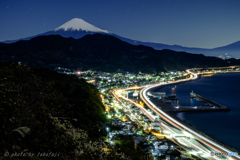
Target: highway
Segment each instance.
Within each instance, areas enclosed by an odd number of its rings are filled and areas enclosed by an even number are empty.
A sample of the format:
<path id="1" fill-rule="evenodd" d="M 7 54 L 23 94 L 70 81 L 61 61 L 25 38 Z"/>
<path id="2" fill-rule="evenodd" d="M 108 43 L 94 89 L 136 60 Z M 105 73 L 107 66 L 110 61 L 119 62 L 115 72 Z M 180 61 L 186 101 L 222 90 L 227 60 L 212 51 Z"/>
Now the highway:
<path id="1" fill-rule="evenodd" d="M 227 153 L 232 152 L 234 152 L 230 150 L 205 137 L 198 133 L 192 129 L 186 126 L 180 122 L 173 118 L 163 111 L 161 110 L 156 106 L 148 99 L 147 94 L 148 90 L 152 89 L 152 88 L 161 86 L 166 84 L 156 84 L 158 85 L 153 85 L 145 88 L 141 90 L 140 95 L 140 97 L 148 107 L 155 111 L 155 113 L 159 114 L 162 119 L 163 119 L 177 128 L 178 128 L 186 132 L 186 131 L 197 139 L 201 142 L 205 144 L 217 152 L 227 152 Z M 176 83 L 192 80 L 194 80 L 198 78 L 197 74 L 190 72 L 190 70 L 187 70 L 187 72 L 191 74 L 190 78 L 182 80 L 176 81 L 178 82 L 173 82 L 167 83 L 168 85 L 171 84 L 178 84 Z M 233 158 L 240 159 L 240 156 L 236 156 Z M 229 157 L 230 159 L 234 157 Z"/>
<path id="2" fill-rule="evenodd" d="M 190 150 L 194 150 L 194 154 L 202 158 L 207 159 L 240 159 L 240 156 L 236 155 L 231 157 L 229 156 L 211 156 L 210 153 L 213 152 L 226 152 L 228 153 L 233 152 L 208 138 L 198 133 L 193 129 L 188 127 L 181 122 L 173 118 L 169 115 L 160 109 L 151 102 L 147 96 L 147 92 L 151 89 L 157 87 L 165 85 L 174 84 L 181 83 L 179 82 L 184 82 L 197 79 L 198 78 L 197 74 L 190 72 L 190 70 L 186 70 L 190 75 L 191 76 L 187 79 L 181 80 L 173 82 L 150 85 L 140 87 L 143 88 L 140 93 L 140 97 L 143 102 L 153 111 L 158 115 L 161 117 L 161 122 L 165 132 L 171 133 L 169 134 L 172 135 L 182 135 L 183 133 L 189 137 L 191 137 L 191 140 L 187 139 L 184 137 L 169 137 L 167 138 L 172 139 L 173 143 L 174 141 L 178 143 L 184 148 L 185 145 L 185 147 L 190 149 L 189 151 L 191 154 Z M 120 89 L 115 91 L 114 96 L 118 98 L 119 97 L 133 104 L 139 108 L 140 108 L 143 113 L 147 116 L 148 116 L 150 120 L 155 121 L 153 120 L 157 117 L 153 115 L 143 107 L 137 103 L 121 95 L 121 93 L 125 91 L 130 90 L 137 89 L 133 87 L 134 88 Z"/>
<path id="3" fill-rule="evenodd" d="M 169 126 L 164 122 L 160 119 L 157 119 L 162 122 L 161 123 L 162 127 L 166 133 L 173 135 L 176 135 L 176 137 L 168 136 L 168 139 L 173 141 L 175 143 L 180 146 L 184 149 L 187 150 L 188 147 L 190 152 L 191 153 L 198 154 L 202 154 L 200 157 L 204 155 L 208 159 L 218 160 L 219 159 L 223 159 L 225 158 L 210 157 L 210 155 L 206 148 L 207 147 L 205 147 L 197 142 L 197 141 L 192 139 L 190 142 L 190 140 L 185 138 L 186 136 L 186 134 L 184 138 L 182 135 L 185 134 L 180 130 L 173 127 Z M 117 98 L 119 102 L 120 102 L 124 105 L 122 106 L 129 107 L 123 103 L 119 97 L 133 104 L 139 108 L 140 108 L 143 113 L 152 121 L 153 121 L 157 118 L 153 115 L 143 107 L 137 103 L 121 95 L 121 92 L 124 91 L 131 90 L 134 88 L 130 88 L 122 90 L 118 90 L 114 93 L 115 98 Z M 133 119 L 138 121 L 137 118 L 135 118 Z M 183 137 L 178 137 L 180 135 Z M 131 110 L 129 109 L 128 109 L 129 111 Z M 134 89 L 136 89 L 135 87 Z M 132 115 L 134 115 L 133 113 Z M 193 149 L 194 151 L 192 151 Z M 195 151 L 195 153 L 193 152 Z"/>

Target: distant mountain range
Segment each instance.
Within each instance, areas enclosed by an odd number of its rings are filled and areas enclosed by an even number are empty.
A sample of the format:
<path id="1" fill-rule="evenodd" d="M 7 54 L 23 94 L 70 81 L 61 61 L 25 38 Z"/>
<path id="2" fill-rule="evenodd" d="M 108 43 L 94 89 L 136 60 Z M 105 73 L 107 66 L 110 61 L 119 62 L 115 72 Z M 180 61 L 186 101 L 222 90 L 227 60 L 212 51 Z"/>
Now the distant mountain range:
<path id="1" fill-rule="evenodd" d="M 56 67 L 62 67 L 74 70 L 86 70 L 90 69 L 95 70 L 111 72 L 115 72 L 119 69 L 134 72 L 143 72 L 152 73 L 161 71 L 178 70 L 184 70 L 188 68 L 221 66 L 240 65 L 240 60 L 232 59 L 224 60 L 214 57 L 207 57 L 201 54 L 194 54 L 183 52 L 178 52 L 170 50 L 156 50 L 150 47 L 141 45 L 133 45 L 123 41 L 111 35 L 105 34 L 94 34 L 92 35 L 86 35 L 80 39 L 66 38 L 58 35 L 40 36 L 27 40 L 23 40 L 13 43 L 0 45 L 0 58 L 2 61 L 15 62 L 20 62 L 25 65 L 33 67 L 43 67 L 53 69 Z"/>
<path id="2" fill-rule="evenodd" d="M 240 41 L 221 47 L 213 48 L 214 49 L 193 48 L 185 47 L 178 45 L 170 45 L 158 43 L 144 42 L 139 41 L 126 38 L 120 36 L 110 32 L 106 30 L 103 30 L 92 25 L 88 23 L 81 19 L 75 18 L 65 23 L 59 27 L 53 30 L 44 33 L 29 37 L 20 39 L 18 40 L 12 40 L 2 42 L 4 43 L 12 43 L 21 40 L 28 40 L 35 37 L 39 36 L 48 35 L 60 35 L 67 38 L 70 37 L 77 39 L 81 38 L 86 35 L 98 33 L 111 35 L 116 37 L 124 41 L 134 45 L 142 45 L 151 47 L 158 50 L 167 49 L 173 50 L 176 51 L 182 51 L 192 53 L 203 54 L 207 56 L 215 56 L 219 57 L 221 55 L 225 58 L 230 58 L 229 56 L 236 58 L 236 57 L 240 58 Z"/>

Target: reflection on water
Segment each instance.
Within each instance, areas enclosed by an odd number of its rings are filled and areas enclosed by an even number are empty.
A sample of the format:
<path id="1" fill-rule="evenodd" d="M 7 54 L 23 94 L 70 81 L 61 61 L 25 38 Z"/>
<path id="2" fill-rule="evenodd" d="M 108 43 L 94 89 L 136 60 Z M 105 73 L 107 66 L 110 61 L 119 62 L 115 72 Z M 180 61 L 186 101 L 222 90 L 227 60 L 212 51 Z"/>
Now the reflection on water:
<path id="1" fill-rule="evenodd" d="M 192 107 L 194 104 L 194 102 L 192 98 L 190 98 L 190 103 Z"/>
<path id="2" fill-rule="evenodd" d="M 240 79 L 240 74 L 221 74 L 203 78 L 201 80 L 180 84 L 175 89 L 175 86 L 169 86 L 164 88 L 159 91 L 162 92 L 166 92 L 166 96 L 173 94 L 175 94 L 178 99 L 181 106 L 205 106 L 205 103 L 194 99 L 191 99 L 190 94 L 192 91 L 197 94 L 201 95 L 228 107 L 232 111 L 226 112 L 209 112 L 193 113 L 189 112 L 181 113 L 176 113 L 176 116 L 180 119 L 186 121 L 190 123 L 194 126 L 220 141 L 225 143 L 240 150 L 240 124 L 239 126 L 240 118 L 240 108 L 239 103 L 240 91 L 240 87 L 239 83 Z"/>
<path id="3" fill-rule="evenodd" d="M 176 118 L 177 117 L 182 120 L 185 121 L 184 112 L 180 112 L 176 114 Z"/>
<path id="4" fill-rule="evenodd" d="M 172 88 L 171 93 L 173 96 L 175 93 L 175 88 Z"/>

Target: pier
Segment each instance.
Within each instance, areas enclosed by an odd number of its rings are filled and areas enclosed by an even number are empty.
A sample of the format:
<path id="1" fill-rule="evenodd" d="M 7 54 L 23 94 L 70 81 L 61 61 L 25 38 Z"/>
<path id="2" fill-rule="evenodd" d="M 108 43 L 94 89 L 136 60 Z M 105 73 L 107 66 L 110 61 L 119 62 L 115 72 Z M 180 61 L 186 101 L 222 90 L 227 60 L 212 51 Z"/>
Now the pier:
<path id="1" fill-rule="evenodd" d="M 212 107 L 216 110 L 229 110 L 227 107 L 216 102 L 202 96 L 192 92 L 190 93 L 191 97 L 192 98 L 193 98 L 199 101 L 202 101 L 206 103 L 211 106 L 214 106 Z"/>
<path id="2" fill-rule="evenodd" d="M 199 106 L 182 106 L 179 104 L 173 102 L 173 100 L 178 100 L 176 97 L 176 95 L 168 96 L 163 96 L 159 98 L 157 98 L 151 94 L 147 93 L 147 96 L 148 94 L 150 100 L 160 109 L 166 112 L 203 112 L 222 111 L 231 111 L 227 107 L 216 102 L 199 95 L 198 95 L 195 93 L 190 93 L 191 97 L 198 101 L 201 101 L 205 103 L 205 105 Z"/>

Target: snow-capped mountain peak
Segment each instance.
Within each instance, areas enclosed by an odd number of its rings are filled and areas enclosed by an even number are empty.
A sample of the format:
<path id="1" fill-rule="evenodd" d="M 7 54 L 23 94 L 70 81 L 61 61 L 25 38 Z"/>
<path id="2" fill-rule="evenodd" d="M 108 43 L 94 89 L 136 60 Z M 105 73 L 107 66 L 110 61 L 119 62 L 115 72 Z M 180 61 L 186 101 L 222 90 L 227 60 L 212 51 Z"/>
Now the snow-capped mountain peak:
<path id="1" fill-rule="evenodd" d="M 69 21 L 65 23 L 59 27 L 53 30 L 56 31 L 60 30 L 69 31 L 82 31 L 91 32 L 95 32 L 110 33 L 109 31 L 105 30 L 103 30 L 92 25 L 88 23 L 81 19 L 77 18 L 74 18 Z"/>

